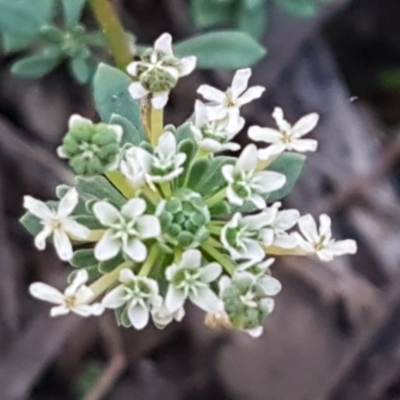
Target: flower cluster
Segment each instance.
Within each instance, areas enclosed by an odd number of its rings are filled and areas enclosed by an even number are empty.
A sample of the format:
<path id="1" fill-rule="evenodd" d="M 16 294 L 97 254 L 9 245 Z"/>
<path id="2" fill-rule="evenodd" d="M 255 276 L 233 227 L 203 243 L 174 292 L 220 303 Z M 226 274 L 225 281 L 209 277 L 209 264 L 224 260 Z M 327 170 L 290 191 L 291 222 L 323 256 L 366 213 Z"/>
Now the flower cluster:
<path id="1" fill-rule="evenodd" d="M 128 73 L 135 78 L 125 89 L 135 99 L 141 98 L 148 108 L 150 127 L 135 119 L 119 125 L 108 120 L 97 123 L 76 115 L 71 116 L 68 131 L 58 152 L 61 157 L 66 158 L 77 175 L 76 187 L 61 186 L 57 188 L 58 201 L 44 202 L 25 195 L 24 206 L 28 212 L 21 221 L 35 237 L 35 245 L 40 251 L 45 248 L 47 239 L 51 238 L 60 259 L 67 262 L 75 269 L 70 276 L 70 284 L 63 293 L 43 283 L 33 283 L 29 291 L 34 297 L 57 305 L 50 310 L 52 317 L 72 312 L 82 316 L 99 315 L 106 309 L 114 310 L 119 325 L 143 329 L 151 321 L 160 329 L 184 317 L 186 300 L 207 312 L 206 322 L 211 326 L 233 327 L 255 336 L 261 335 L 264 320 L 274 309 L 274 298 L 281 290 L 281 283 L 271 275 L 271 267 L 277 255 L 316 255 L 324 262 L 336 256 L 356 253 L 356 243 L 352 240 L 336 241 L 332 238 L 331 221 L 327 215 L 321 215 L 319 228 L 311 215 L 302 215 L 295 209 L 284 210 L 279 200 L 288 194 L 301 169 L 305 157 L 295 152 L 316 151 L 317 140 L 304 138 L 318 123 L 318 115 L 314 113 L 303 117 L 293 126 L 285 120 L 281 108 L 276 108 L 273 113 L 278 129 L 255 126 L 249 128 L 248 134 L 251 139 L 269 144 L 265 149 L 250 144 L 243 148 L 238 157 L 217 154 L 226 150 L 240 150 L 240 145 L 231 141 L 244 127 L 245 121 L 241 114 L 242 106 L 261 96 L 265 88 L 257 86 L 247 88 L 252 70 L 243 69 L 236 72 L 231 86 L 224 92 L 206 85 L 199 86 L 198 92 L 205 101 L 196 100 L 193 117 L 180 126 L 163 126 L 161 116 L 170 91 L 181 77 L 192 71 L 196 61 L 194 57 L 179 59 L 173 56 L 170 34 L 163 34 L 141 58 L 128 66 Z M 140 131 L 146 132 L 148 140 L 141 140 Z M 132 140 L 132 131 L 139 133 Z M 114 115 L 122 109 L 116 107 Z"/>

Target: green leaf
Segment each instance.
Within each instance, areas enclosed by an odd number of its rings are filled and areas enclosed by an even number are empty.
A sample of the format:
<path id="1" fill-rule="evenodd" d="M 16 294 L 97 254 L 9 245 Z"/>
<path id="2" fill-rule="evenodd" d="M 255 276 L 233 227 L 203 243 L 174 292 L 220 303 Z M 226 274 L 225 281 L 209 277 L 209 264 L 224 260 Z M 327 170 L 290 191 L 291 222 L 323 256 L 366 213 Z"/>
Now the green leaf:
<path id="1" fill-rule="evenodd" d="M 186 154 L 186 158 L 185 162 L 182 167 L 184 168 L 184 170 L 182 174 L 177 178 L 177 187 L 180 187 L 184 185 L 192 160 L 196 153 L 197 149 L 197 147 L 194 141 L 190 139 L 186 139 L 182 141 L 181 141 L 178 146 L 178 152 L 181 152 Z"/>
<path id="2" fill-rule="evenodd" d="M 126 261 L 123 256 L 121 252 L 120 254 L 119 254 L 115 257 L 109 260 L 101 262 L 98 267 L 100 273 L 108 273 L 112 271 Z"/>
<path id="3" fill-rule="evenodd" d="M 32 236 L 36 236 L 43 228 L 43 226 L 38 218 L 31 214 L 31 213 L 27 212 L 20 218 L 20 222 L 25 228 Z"/>
<path id="4" fill-rule="evenodd" d="M 5 53 L 10 53 L 20 51 L 28 48 L 39 39 L 39 34 L 26 36 L 27 35 L 7 34 L 3 34 L 2 39 L 1 37 L 2 42 L 2 46 Z M 1 5 L 0 8 L 1 10 Z"/>
<path id="5" fill-rule="evenodd" d="M 101 275 L 97 268 L 97 266 L 91 266 L 84 269 L 88 272 L 89 277 L 89 281 L 94 280 L 100 277 Z M 79 271 L 78 270 L 74 270 L 73 272 L 68 275 L 67 279 L 67 283 L 70 284 L 71 284 L 74 279 L 76 275 Z"/>
<path id="6" fill-rule="evenodd" d="M 139 132 L 141 132 L 142 137 L 146 137 L 144 129 L 141 120 L 140 102 L 132 98 L 128 91 L 128 87 L 132 81 L 126 74 L 119 70 L 105 64 L 100 64 L 94 77 L 93 83 L 96 108 L 103 121 L 108 122 L 111 120 L 113 114 L 117 114 L 125 118 L 133 124 Z"/>
<path id="7" fill-rule="evenodd" d="M 201 158 L 201 159 L 196 160 L 192 165 L 188 175 L 186 186 L 191 189 L 196 191 L 199 184 L 207 172 L 209 167 L 210 163 L 209 159 L 205 158 Z"/>
<path id="8" fill-rule="evenodd" d="M 73 257 L 70 262 L 71 266 L 75 268 L 85 268 L 99 265 L 99 261 L 95 258 L 93 249 L 81 249 L 74 252 Z"/>
<path id="9" fill-rule="evenodd" d="M 191 0 L 190 4 L 190 8 L 191 14 L 196 26 L 204 28 L 219 24 L 225 24 L 233 18 L 235 9 L 235 5 L 233 2 L 225 1 L 226 2 L 211 0 Z"/>
<path id="10" fill-rule="evenodd" d="M 193 134 L 191 129 L 192 123 L 192 121 L 187 121 L 176 129 L 176 136 L 178 143 L 186 139 L 193 139 Z"/>
<path id="11" fill-rule="evenodd" d="M 78 82 L 82 83 L 86 83 L 89 81 L 92 74 L 92 71 L 88 63 L 88 62 L 87 58 L 80 55 L 77 55 L 79 56 L 73 58 L 70 62 L 70 66 L 72 74 L 77 80 Z"/>
<path id="12" fill-rule="evenodd" d="M 54 7 L 54 0 L 33 0 L 29 1 L 25 0 L 0 0 L 0 30 L 4 33 L 21 36 L 29 36 L 38 33 L 41 26 L 46 24 L 52 18 Z"/>
<path id="13" fill-rule="evenodd" d="M 34 55 L 22 58 L 17 61 L 12 65 L 11 70 L 12 73 L 20 77 L 33 79 L 35 78 L 39 78 L 43 76 L 55 68 L 60 62 L 60 58 L 55 54 L 53 56 L 44 54 L 39 55 Z"/>
<path id="14" fill-rule="evenodd" d="M 310 17 L 316 14 L 319 8 L 334 0 L 278 0 L 277 3 L 281 7 L 286 11 L 296 16 L 303 17 Z"/>
<path id="15" fill-rule="evenodd" d="M 79 223 L 83 225 L 92 230 L 103 229 L 104 229 L 102 225 L 97 219 L 95 216 L 91 215 L 75 215 L 75 220 Z"/>
<path id="16" fill-rule="evenodd" d="M 69 28 L 74 26 L 78 23 L 82 13 L 86 0 L 62 0 L 62 4 L 64 13 L 64 17 L 66 22 L 67 27 L 69 27 Z"/>
<path id="17" fill-rule="evenodd" d="M 125 197 L 105 178 L 101 176 L 97 176 L 83 177 L 79 176 L 76 178 L 77 186 L 78 190 L 84 195 L 86 195 L 95 200 L 104 200 L 109 201 L 115 205 L 119 207 L 123 205 L 126 201 Z"/>
<path id="18" fill-rule="evenodd" d="M 210 208 L 210 214 L 214 217 L 222 217 L 230 215 L 232 211 L 229 203 L 225 201 L 221 201 Z"/>
<path id="19" fill-rule="evenodd" d="M 238 29 L 247 33 L 253 37 L 258 40 L 262 37 L 265 31 L 267 22 L 267 13 L 266 4 L 265 0 L 242 0 L 241 5 L 238 10 L 238 23 L 237 27 Z"/>
<path id="20" fill-rule="evenodd" d="M 198 59 L 198 67 L 205 69 L 237 69 L 254 65 L 266 54 L 266 50 L 256 41 L 252 37 L 245 33 L 237 31 L 216 31 L 208 33 L 177 43 L 175 47 L 176 55 L 180 57 L 195 55 Z"/>
<path id="21" fill-rule="evenodd" d="M 143 136 L 144 131 L 139 129 L 132 123 L 128 119 L 121 116 L 117 114 L 113 114 L 110 120 L 110 124 L 116 124 L 122 126 L 124 131 L 121 145 L 127 143 L 132 144 L 138 146 L 142 142 L 146 140 L 146 136 Z"/>
<path id="22" fill-rule="evenodd" d="M 306 158 L 304 155 L 293 153 L 286 152 L 279 156 L 266 170 L 271 171 L 279 172 L 285 175 L 287 179 L 287 181 L 284 187 L 277 191 L 270 193 L 267 199 L 268 203 L 276 201 L 288 195 L 292 190 L 303 168 Z"/>

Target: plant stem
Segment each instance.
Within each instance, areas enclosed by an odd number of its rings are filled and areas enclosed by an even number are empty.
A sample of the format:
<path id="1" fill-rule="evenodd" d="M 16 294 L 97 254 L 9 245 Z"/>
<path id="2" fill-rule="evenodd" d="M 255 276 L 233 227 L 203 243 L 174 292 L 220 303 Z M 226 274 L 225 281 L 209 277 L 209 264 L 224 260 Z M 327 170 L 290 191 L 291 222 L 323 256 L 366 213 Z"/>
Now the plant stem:
<path id="1" fill-rule="evenodd" d="M 118 171 L 111 171 L 107 173 L 106 174 L 107 177 L 114 186 L 128 199 L 135 197 L 136 193 L 136 192 L 130 185 L 123 175 Z"/>
<path id="2" fill-rule="evenodd" d="M 169 182 L 161 182 L 160 185 L 161 190 L 164 195 L 164 197 L 168 199 L 171 198 L 172 194 L 171 187 Z"/>
<path id="3" fill-rule="evenodd" d="M 158 192 L 153 190 L 148 186 L 143 186 L 141 190 L 144 196 L 152 203 L 156 206 L 159 202 L 161 199 L 161 198 Z"/>
<path id="4" fill-rule="evenodd" d="M 93 13 L 105 36 L 108 46 L 108 48 L 113 57 L 118 68 L 125 70 L 127 66 L 131 61 L 133 57 L 133 52 L 127 35 L 122 25 L 118 16 L 111 5 L 108 0 L 88 0 Z"/>
<path id="5" fill-rule="evenodd" d="M 262 171 L 264 170 L 276 160 L 280 155 L 280 154 L 272 156 L 266 160 L 259 160 L 257 164 L 256 170 L 258 171 Z"/>
<path id="6" fill-rule="evenodd" d="M 209 242 L 206 242 L 201 245 L 202 249 L 211 256 L 224 267 L 225 270 L 232 276 L 235 270 L 235 267 L 227 256 L 223 254 L 218 250 Z"/>
<path id="7" fill-rule="evenodd" d="M 210 208 L 214 205 L 223 200 L 226 198 L 226 188 L 224 188 L 207 199 L 205 201 L 208 207 Z"/>
<path id="8" fill-rule="evenodd" d="M 131 261 L 126 261 L 118 267 L 111 272 L 106 274 L 101 277 L 96 281 L 90 285 L 90 288 L 94 293 L 93 299 L 99 296 L 114 284 L 118 281 L 120 271 L 125 268 L 130 268 L 135 264 Z"/>
<path id="9" fill-rule="evenodd" d="M 144 277 L 148 276 L 154 264 L 157 260 L 159 257 L 160 253 L 160 249 L 156 243 L 155 245 L 153 245 L 149 253 L 147 258 L 143 264 L 138 274 L 139 276 Z"/>
<path id="10" fill-rule="evenodd" d="M 151 105 L 150 112 L 150 116 L 151 142 L 154 147 L 158 142 L 159 138 L 161 135 L 163 131 L 163 109 L 156 109 L 152 106 Z"/>

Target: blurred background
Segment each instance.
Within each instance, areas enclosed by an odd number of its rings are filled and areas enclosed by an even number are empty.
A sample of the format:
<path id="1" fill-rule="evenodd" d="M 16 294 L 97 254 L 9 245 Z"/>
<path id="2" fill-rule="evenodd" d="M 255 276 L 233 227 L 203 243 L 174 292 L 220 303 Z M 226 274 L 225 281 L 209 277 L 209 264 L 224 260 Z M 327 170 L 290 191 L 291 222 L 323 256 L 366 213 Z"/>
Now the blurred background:
<path id="1" fill-rule="evenodd" d="M 314 135 L 319 140 L 319 152 L 309 155 L 302 176 L 284 206 L 297 208 L 303 213 L 328 213 L 333 217 L 335 238 L 355 238 L 359 244 L 359 254 L 323 264 L 312 258 L 279 258 L 272 271 L 283 284 L 283 291 L 276 297 L 276 308 L 266 323 L 264 336 L 253 340 L 245 334 L 211 330 L 203 325 L 204 314 L 189 308 L 185 320 L 162 331 L 150 327 L 142 332 L 117 328 L 110 313 L 98 319 L 48 318 L 48 306 L 28 297 L 27 286 L 36 279 L 62 288 L 69 269 L 58 260 L 51 246 L 43 253 L 34 249 L 32 238 L 17 221 L 22 214 L 22 195 L 29 194 L 42 199 L 53 198 L 56 184 L 71 181 L 72 176 L 66 164 L 55 155 L 55 150 L 66 130 L 69 116 L 76 112 L 90 118 L 95 116 L 90 88 L 75 82 L 63 65 L 40 80 L 20 79 L 10 74 L 9 68 L 16 56 L 0 54 L 0 400 L 106 399 L 112 400 L 395 400 L 400 398 L 400 157 L 400 2 L 396 0 L 315 1 L 312 9 L 305 9 L 304 0 L 289 0 L 286 8 L 268 1 L 261 28 L 251 17 L 242 29 L 252 30 L 269 52 L 255 67 L 251 83 L 265 86 L 267 90 L 261 100 L 242 109 L 249 125 L 272 126 L 271 111 L 281 105 L 291 122 L 314 110 L 322 116 Z M 133 32 L 141 43 L 150 43 L 166 30 L 179 40 L 209 28 L 186 0 L 127 0 L 113 2 L 128 29 Z M 166 111 L 168 122 L 181 123 L 191 114 L 197 86 L 206 82 L 223 90 L 231 80 L 232 73 L 199 71 L 179 82 Z M 237 20 L 231 18 L 216 24 L 237 27 Z M 232 5 L 237 0 L 203 0 Z M 248 140 L 244 134 L 238 139 L 244 143 Z"/>

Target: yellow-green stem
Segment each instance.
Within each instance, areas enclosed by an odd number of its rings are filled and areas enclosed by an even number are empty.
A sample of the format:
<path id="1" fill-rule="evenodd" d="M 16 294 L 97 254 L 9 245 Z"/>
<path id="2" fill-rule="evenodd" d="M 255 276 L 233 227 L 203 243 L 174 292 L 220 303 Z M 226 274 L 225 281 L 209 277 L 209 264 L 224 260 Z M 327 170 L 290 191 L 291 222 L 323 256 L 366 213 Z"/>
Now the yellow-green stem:
<path id="1" fill-rule="evenodd" d="M 216 193 L 209 198 L 205 201 L 207 205 L 207 206 L 211 208 L 213 206 L 226 198 L 226 188 L 225 188 L 220 191 Z"/>
<path id="2" fill-rule="evenodd" d="M 150 121 L 151 137 L 150 139 L 153 146 L 157 145 L 159 138 L 161 135 L 163 131 L 163 109 L 156 109 L 152 106 L 151 105 L 150 112 Z"/>
<path id="3" fill-rule="evenodd" d="M 156 190 L 152 190 L 149 186 L 145 186 L 141 188 L 141 190 L 144 196 L 156 206 L 159 202 L 161 199 L 161 198 L 159 194 Z"/>
<path id="4" fill-rule="evenodd" d="M 123 175 L 118 171 L 111 171 L 106 173 L 107 177 L 110 181 L 125 197 L 129 199 L 135 197 L 136 193 L 136 192 L 129 183 Z"/>
<path id="5" fill-rule="evenodd" d="M 218 262 L 219 262 L 230 275 L 234 275 L 233 274 L 235 270 L 235 267 L 229 258 L 218 250 L 209 242 L 206 242 L 201 245 L 201 248 Z"/>
<path id="6" fill-rule="evenodd" d="M 153 245 L 149 253 L 138 274 L 140 276 L 145 277 L 149 275 L 153 266 L 157 260 L 160 254 L 160 249 L 156 243 L 155 245 Z"/>
<path id="7" fill-rule="evenodd" d="M 266 160 L 259 160 L 257 164 L 257 171 L 261 171 L 264 170 L 270 165 L 278 158 L 280 154 L 272 156 Z"/>
<path id="8" fill-rule="evenodd" d="M 90 285 L 90 289 L 94 292 L 93 300 L 100 295 L 116 283 L 118 282 L 119 276 L 121 270 L 126 268 L 130 268 L 134 265 L 132 261 L 126 261 L 118 267 L 111 272 L 106 274 L 101 277 L 96 281 Z"/>
<path id="9" fill-rule="evenodd" d="M 171 198 L 172 194 L 171 187 L 169 182 L 163 182 L 159 184 L 161 185 L 160 186 L 161 190 L 164 195 L 164 197 L 168 199 Z"/>
<path id="10" fill-rule="evenodd" d="M 133 58 L 133 53 L 132 46 L 129 42 L 128 36 L 123 27 L 118 16 L 108 0 L 88 0 L 93 13 L 106 39 L 109 50 L 113 57 L 118 68 L 124 71 Z"/>

